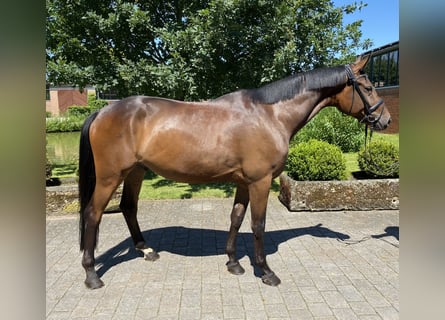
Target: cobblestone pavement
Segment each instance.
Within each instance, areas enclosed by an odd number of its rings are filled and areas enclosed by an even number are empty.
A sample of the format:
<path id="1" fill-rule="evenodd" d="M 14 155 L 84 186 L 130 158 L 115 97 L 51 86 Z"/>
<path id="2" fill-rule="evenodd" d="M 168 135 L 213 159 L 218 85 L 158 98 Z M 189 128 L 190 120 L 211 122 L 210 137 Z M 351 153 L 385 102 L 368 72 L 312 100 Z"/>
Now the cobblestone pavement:
<path id="1" fill-rule="evenodd" d="M 106 285 L 98 290 L 88 290 L 83 283 L 85 277 L 78 245 L 78 215 L 46 216 L 46 319 L 289 319 L 399 319 L 399 211 L 289 212 L 276 198 L 271 196 L 267 214 L 265 246 L 269 265 L 283 281 L 277 288 L 264 285 L 251 264 L 253 245 L 249 213 L 242 225 L 237 244 L 238 256 L 247 273 L 236 277 L 225 270 L 227 258 L 224 251 L 232 199 L 197 199 L 166 201 L 139 201 L 139 221 L 147 243 L 160 253 L 160 259 L 154 262 L 145 261 L 133 248 L 122 213 L 109 213 L 104 215 L 100 228 L 99 245 L 96 253 L 98 273 Z"/>

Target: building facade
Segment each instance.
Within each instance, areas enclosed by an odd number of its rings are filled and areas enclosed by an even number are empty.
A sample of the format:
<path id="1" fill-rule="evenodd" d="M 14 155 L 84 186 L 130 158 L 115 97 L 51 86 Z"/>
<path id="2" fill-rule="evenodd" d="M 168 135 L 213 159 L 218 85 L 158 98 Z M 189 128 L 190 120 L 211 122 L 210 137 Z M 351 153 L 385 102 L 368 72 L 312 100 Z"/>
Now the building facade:
<path id="1" fill-rule="evenodd" d="M 388 128 L 383 133 L 399 133 L 399 48 L 399 41 L 363 53 L 363 55 L 371 55 L 370 59 L 365 67 L 365 71 L 376 89 L 380 97 L 384 100 L 392 118 L 392 122 Z"/>

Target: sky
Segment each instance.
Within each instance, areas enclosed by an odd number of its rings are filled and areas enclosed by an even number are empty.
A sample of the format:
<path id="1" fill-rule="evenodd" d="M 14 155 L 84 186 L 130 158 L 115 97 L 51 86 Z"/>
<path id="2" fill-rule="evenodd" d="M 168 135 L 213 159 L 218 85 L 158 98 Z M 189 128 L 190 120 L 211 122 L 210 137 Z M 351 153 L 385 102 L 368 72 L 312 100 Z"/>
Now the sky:
<path id="1" fill-rule="evenodd" d="M 363 39 L 369 38 L 374 43 L 370 49 L 374 49 L 379 47 L 399 40 L 399 0 L 363 0 L 363 2 L 369 4 L 361 10 L 349 15 L 344 15 L 344 23 L 350 23 L 359 19 L 363 20 L 361 28 Z M 335 6 L 339 6 L 356 2 L 360 2 L 360 0 L 333 0 Z"/>

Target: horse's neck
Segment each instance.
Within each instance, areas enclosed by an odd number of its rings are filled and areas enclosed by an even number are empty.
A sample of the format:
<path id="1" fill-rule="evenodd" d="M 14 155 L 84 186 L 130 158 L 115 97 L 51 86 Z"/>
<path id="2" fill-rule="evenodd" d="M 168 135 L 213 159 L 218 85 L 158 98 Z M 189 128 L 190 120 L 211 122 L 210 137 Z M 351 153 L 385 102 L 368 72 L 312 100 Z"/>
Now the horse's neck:
<path id="1" fill-rule="evenodd" d="M 292 99 L 285 101 L 281 101 L 273 105 L 274 112 L 277 116 L 278 121 L 280 121 L 285 129 L 289 139 L 300 129 L 307 123 L 323 108 L 331 104 L 331 99 L 327 96 L 325 97 L 321 91 L 307 91 L 296 96 Z"/>

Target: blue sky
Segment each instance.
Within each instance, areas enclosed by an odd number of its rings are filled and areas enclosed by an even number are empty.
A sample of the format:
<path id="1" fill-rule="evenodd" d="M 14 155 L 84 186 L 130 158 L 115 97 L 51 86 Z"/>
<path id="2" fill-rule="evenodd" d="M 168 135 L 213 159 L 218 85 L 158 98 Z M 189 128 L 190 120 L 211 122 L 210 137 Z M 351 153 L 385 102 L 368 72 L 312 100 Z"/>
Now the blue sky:
<path id="1" fill-rule="evenodd" d="M 344 23 L 349 23 L 360 19 L 363 20 L 362 27 L 361 27 L 363 39 L 368 38 L 372 40 L 373 46 L 369 49 L 373 49 L 399 40 L 399 0 L 363 0 L 363 2 L 369 4 L 360 11 L 356 11 L 354 14 L 344 15 Z M 356 2 L 353 0 L 333 0 L 335 6 L 339 6 Z M 360 3 L 360 0 L 355 1 Z"/>

